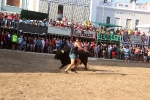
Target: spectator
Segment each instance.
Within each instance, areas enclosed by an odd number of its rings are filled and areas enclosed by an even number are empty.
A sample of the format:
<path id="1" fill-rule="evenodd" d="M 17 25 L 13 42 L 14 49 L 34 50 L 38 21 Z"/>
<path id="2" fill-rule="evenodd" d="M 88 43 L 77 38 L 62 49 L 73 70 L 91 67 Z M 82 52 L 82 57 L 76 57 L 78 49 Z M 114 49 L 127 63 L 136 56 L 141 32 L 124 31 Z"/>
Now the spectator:
<path id="1" fill-rule="evenodd" d="M 21 48 L 23 41 L 23 36 L 21 34 L 20 37 L 18 39 L 18 43 L 17 50 L 20 50 L 21 52 Z"/>
<path id="2" fill-rule="evenodd" d="M 30 37 L 25 37 L 26 39 L 27 47 L 26 45 L 26 50 L 29 51 L 30 45 Z"/>
<path id="3" fill-rule="evenodd" d="M 56 38 L 55 38 L 52 40 L 53 50 L 56 49 Z"/>
<path id="4" fill-rule="evenodd" d="M 96 44 L 94 47 L 94 57 L 98 58 L 99 48 L 100 47 Z"/>
<path id="5" fill-rule="evenodd" d="M 144 56 L 144 62 L 147 62 L 148 56 L 148 48 L 144 48 L 144 52 L 143 50 Z"/>
<path id="6" fill-rule="evenodd" d="M 35 37 L 33 41 L 34 45 L 33 48 L 33 50 L 35 53 L 35 49 L 37 45 L 37 38 Z"/>
<path id="7" fill-rule="evenodd" d="M 5 36 L 4 34 L 5 45 L 5 49 L 8 49 L 9 41 L 8 32 L 6 32 Z"/>
<path id="8" fill-rule="evenodd" d="M 42 43 L 42 54 L 45 47 L 45 39 L 43 37 L 41 41 Z"/>
<path id="9" fill-rule="evenodd" d="M 37 39 L 37 52 L 41 52 L 42 46 L 42 41 L 40 37 Z"/>
<path id="10" fill-rule="evenodd" d="M 15 50 L 17 43 L 18 37 L 16 33 L 15 32 L 13 36 L 12 34 L 12 50 Z"/>
<path id="11" fill-rule="evenodd" d="M 2 30 L 1 39 L 1 49 L 3 49 L 5 38 L 4 32 Z"/>
<path id="12" fill-rule="evenodd" d="M 34 42 L 32 41 L 34 41 L 33 37 L 30 37 L 29 42 L 30 40 L 30 50 L 31 52 L 34 51 Z"/>
<path id="13" fill-rule="evenodd" d="M 110 58 L 112 47 L 110 44 L 108 47 L 108 51 L 107 49 L 108 53 L 108 57 L 110 60 Z"/>
<path id="14" fill-rule="evenodd" d="M 127 46 L 126 47 L 124 50 L 125 62 L 127 62 L 128 61 L 129 63 L 129 50 Z"/>
<path id="15" fill-rule="evenodd" d="M 27 42 L 27 38 L 24 38 L 24 39 L 21 46 L 21 50 L 26 51 Z"/>
<path id="16" fill-rule="evenodd" d="M 139 59 L 139 55 L 140 51 L 139 47 L 136 47 L 135 50 L 135 54 L 134 52 L 136 60 L 138 63 Z"/>
<path id="17" fill-rule="evenodd" d="M 68 20 L 65 15 L 62 19 L 63 24 L 66 26 L 67 26 Z"/>
<path id="18" fill-rule="evenodd" d="M 59 49 L 60 47 L 60 42 L 59 38 L 57 38 L 56 43 L 56 49 Z"/>

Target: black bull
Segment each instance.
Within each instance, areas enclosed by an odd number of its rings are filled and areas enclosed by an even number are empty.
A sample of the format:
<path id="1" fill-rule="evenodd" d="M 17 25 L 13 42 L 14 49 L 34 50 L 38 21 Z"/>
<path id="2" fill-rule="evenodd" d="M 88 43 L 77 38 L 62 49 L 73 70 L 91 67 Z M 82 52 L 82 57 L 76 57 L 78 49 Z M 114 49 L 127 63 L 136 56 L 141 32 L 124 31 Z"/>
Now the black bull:
<path id="1" fill-rule="evenodd" d="M 60 60 L 62 65 L 59 67 L 60 69 L 67 65 L 71 63 L 70 57 L 69 56 L 70 48 L 65 48 L 63 49 L 59 49 L 57 50 L 54 58 L 57 59 L 59 59 Z M 87 69 L 88 55 L 90 54 L 88 52 L 80 51 L 78 51 L 79 58 L 81 61 L 81 65 L 83 63 L 85 65 L 85 69 Z"/>

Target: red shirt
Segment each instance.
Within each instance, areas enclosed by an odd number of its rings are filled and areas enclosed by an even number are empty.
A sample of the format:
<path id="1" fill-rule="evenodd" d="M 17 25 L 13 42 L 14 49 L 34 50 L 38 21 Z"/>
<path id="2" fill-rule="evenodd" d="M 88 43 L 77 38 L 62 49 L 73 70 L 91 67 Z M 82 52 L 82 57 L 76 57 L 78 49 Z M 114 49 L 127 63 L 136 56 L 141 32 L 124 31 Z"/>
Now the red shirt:
<path id="1" fill-rule="evenodd" d="M 56 46 L 56 40 L 53 39 L 52 42 L 53 46 Z"/>
<path id="2" fill-rule="evenodd" d="M 93 42 L 90 46 L 90 47 L 93 51 L 94 48 L 94 46 Z"/>
<path id="3" fill-rule="evenodd" d="M 35 44 L 33 42 L 33 38 L 30 38 L 30 44 Z"/>
<path id="4" fill-rule="evenodd" d="M 1 37 L 1 42 L 4 42 L 4 33 Z"/>

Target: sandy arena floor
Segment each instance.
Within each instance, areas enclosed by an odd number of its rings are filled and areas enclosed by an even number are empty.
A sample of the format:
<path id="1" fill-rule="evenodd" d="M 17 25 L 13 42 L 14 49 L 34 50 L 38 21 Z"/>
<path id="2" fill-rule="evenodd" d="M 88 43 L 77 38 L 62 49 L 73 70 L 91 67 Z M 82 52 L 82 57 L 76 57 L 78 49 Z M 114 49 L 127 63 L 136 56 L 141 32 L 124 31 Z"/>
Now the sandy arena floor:
<path id="1" fill-rule="evenodd" d="M 44 54 L 28 53 L 12 51 L 0 50 L 0 100 L 150 100 L 150 63 L 127 63 L 116 61 L 105 61 L 101 60 L 95 61 L 89 61 L 88 68 L 90 69 L 87 71 L 85 71 L 83 65 L 80 66 L 78 70 L 78 74 L 70 72 L 67 74 L 62 73 L 63 70 L 59 70 L 58 68 L 60 65 L 60 61 L 53 59 L 53 56 Z"/>

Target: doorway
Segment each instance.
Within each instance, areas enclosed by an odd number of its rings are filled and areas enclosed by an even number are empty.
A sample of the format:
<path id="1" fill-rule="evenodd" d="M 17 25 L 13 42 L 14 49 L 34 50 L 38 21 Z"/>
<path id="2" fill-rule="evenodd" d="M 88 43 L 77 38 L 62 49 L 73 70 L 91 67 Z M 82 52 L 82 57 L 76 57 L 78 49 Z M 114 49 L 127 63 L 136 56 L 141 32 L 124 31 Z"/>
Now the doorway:
<path id="1" fill-rule="evenodd" d="M 63 16 L 63 5 L 58 5 L 58 15 L 57 19 L 60 21 L 62 20 Z"/>

